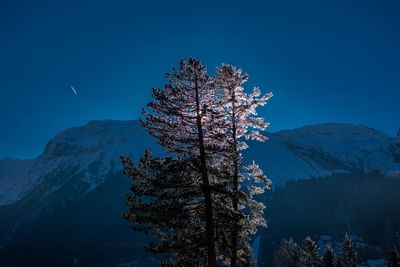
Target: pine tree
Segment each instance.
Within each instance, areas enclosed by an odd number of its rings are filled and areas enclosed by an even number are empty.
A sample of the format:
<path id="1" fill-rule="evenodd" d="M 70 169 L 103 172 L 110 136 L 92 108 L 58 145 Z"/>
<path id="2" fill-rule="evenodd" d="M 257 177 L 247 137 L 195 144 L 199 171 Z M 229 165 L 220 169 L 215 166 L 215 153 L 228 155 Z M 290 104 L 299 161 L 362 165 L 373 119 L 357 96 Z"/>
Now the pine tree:
<path id="1" fill-rule="evenodd" d="M 399 251 L 398 251 L 396 246 L 393 246 L 389 254 L 387 261 L 388 267 L 400 267 L 400 255 Z"/>
<path id="2" fill-rule="evenodd" d="M 291 238 L 289 240 L 283 239 L 274 255 L 274 261 L 273 265 L 276 267 L 298 267 L 300 263 L 299 262 L 299 248 L 296 242 Z"/>
<path id="3" fill-rule="evenodd" d="M 145 248 L 150 252 L 167 256 L 163 263 L 174 262 L 178 265 L 200 264 L 207 255 L 204 232 L 203 213 L 203 201 L 199 201 L 202 195 L 201 189 L 195 186 L 197 181 L 192 177 L 186 175 L 191 171 L 190 160 L 183 159 L 154 157 L 148 149 L 140 160 L 138 164 L 134 164 L 129 158 L 122 157 L 124 172 L 132 181 L 130 191 L 127 195 L 127 201 L 128 211 L 124 214 L 125 218 L 134 223 L 133 230 L 152 234 L 160 242 L 156 243 L 152 242 Z"/>
<path id="4" fill-rule="evenodd" d="M 182 176 L 192 181 L 193 186 L 199 186 L 201 194 L 198 198 L 201 203 L 199 209 L 203 210 L 204 214 L 203 218 L 195 218 L 201 222 L 204 218 L 205 236 L 201 236 L 206 240 L 207 256 L 207 266 L 216 266 L 215 225 L 213 211 L 213 201 L 211 193 L 208 158 L 215 151 L 206 151 L 210 146 L 215 150 L 219 148 L 218 138 L 206 135 L 209 129 L 213 128 L 218 121 L 214 121 L 209 117 L 208 106 L 213 104 L 213 79 L 208 76 L 206 67 L 197 60 L 192 58 L 187 61 L 181 59 L 179 68 L 173 70 L 172 74 L 167 74 L 168 82 L 163 89 L 153 88 L 153 99 L 143 111 L 145 118 L 141 123 L 149 134 L 157 139 L 158 143 L 177 158 L 182 159 L 188 167 L 183 172 Z M 155 213 L 153 218 L 146 218 L 150 220 L 160 220 Z M 185 229 L 189 236 L 193 234 L 189 229 Z M 177 221 L 175 227 L 179 227 L 181 222 Z M 160 190 L 156 186 L 153 191 Z M 154 205 L 160 205 L 155 200 Z M 153 226 L 160 223 L 155 221 Z M 164 168 L 162 165 L 156 168 Z M 175 217 L 174 213 L 169 215 Z M 132 220 L 137 219 L 133 216 Z"/>
<path id="5" fill-rule="evenodd" d="M 319 266 L 320 264 L 319 246 L 309 237 L 305 237 L 307 238 L 303 239 L 302 246 L 301 246 L 299 258 L 300 258 L 300 266 L 307 267 L 312 267 Z"/>
<path id="6" fill-rule="evenodd" d="M 342 254 L 340 258 L 340 264 L 344 267 L 355 267 L 356 265 L 357 258 L 357 254 L 355 250 L 354 243 L 350 238 L 348 234 L 346 232 L 343 243 Z"/>
<path id="7" fill-rule="evenodd" d="M 232 66 L 222 65 L 234 71 L 224 76 L 219 70 L 217 78 L 209 77 L 206 69 L 197 59 L 181 60 L 179 67 L 167 76 L 168 82 L 163 89 L 153 88 L 153 99 L 143 111 L 145 119 L 141 121 L 144 127 L 172 157 L 153 157 L 148 150 L 137 164 L 122 156 L 125 174 L 131 178 L 132 184 L 127 199 L 128 212 L 124 216 L 134 223 L 134 230 L 145 231 L 155 236 L 159 243 L 152 243 L 146 248 L 151 252 L 164 255 L 163 265 L 170 265 L 173 261 L 177 266 L 188 265 L 214 266 L 218 263 L 245 266 L 252 266 L 251 235 L 255 234 L 258 226 L 265 226 L 263 215 L 264 205 L 254 200 L 253 196 L 261 193 L 270 186 L 270 182 L 255 163 L 247 166 L 242 166 L 242 156 L 239 151 L 247 147 L 242 138 L 264 140 L 259 131 L 264 129 L 267 125 L 262 118 L 256 117 L 256 107 L 265 104 L 271 94 L 261 97 L 258 88 L 251 94 L 245 94 L 241 85 L 247 78 L 242 79 L 241 72 Z M 227 81 L 232 78 L 237 79 L 235 87 Z M 243 180 L 251 180 L 249 184 L 242 187 Z M 232 89 L 236 94 L 232 98 Z"/>
<path id="8" fill-rule="evenodd" d="M 242 70 L 228 64 L 224 64 L 217 69 L 216 85 L 221 90 L 217 92 L 216 98 L 219 102 L 215 113 L 223 116 L 222 125 L 225 129 L 224 134 L 227 139 L 225 142 L 227 146 L 225 151 L 223 151 L 222 161 L 217 162 L 221 166 L 225 165 L 227 172 L 227 181 L 233 191 L 232 204 L 232 220 L 230 230 L 230 262 L 232 267 L 244 262 L 246 257 L 245 252 L 251 253 L 249 242 L 249 235 L 254 234 L 257 226 L 265 226 L 265 222 L 262 216 L 263 205 L 257 202 L 253 199 L 253 195 L 261 193 L 270 186 L 270 182 L 256 164 L 249 166 L 242 166 L 242 155 L 240 151 L 246 149 L 248 146 L 243 139 L 254 139 L 262 142 L 266 139 L 258 130 L 264 130 L 268 125 L 263 118 L 257 116 L 256 108 L 265 105 L 267 101 L 273 94 L 269 93 L 260 98 L 260 90 L 256 87 L 251 94 L 246 94 L 242 85 L 247 81 L 248 75 L 243 73 Z M 250 179 L 252 186 L 248 188 L 242 188 L 242 182 L 244 178 Z M 250 208 L 251 213 L 251 217 L 243 217 L 240 210 L 246 208 Z"/>
<path id="9" fill-rule="evenodd" d="M 328 244 L 325 250 L 325 252 L 323 256 L 322 262 L 322 266 L 325 267 L 334 267 L 336 266 L 337 258 L 334 249 Z"/>

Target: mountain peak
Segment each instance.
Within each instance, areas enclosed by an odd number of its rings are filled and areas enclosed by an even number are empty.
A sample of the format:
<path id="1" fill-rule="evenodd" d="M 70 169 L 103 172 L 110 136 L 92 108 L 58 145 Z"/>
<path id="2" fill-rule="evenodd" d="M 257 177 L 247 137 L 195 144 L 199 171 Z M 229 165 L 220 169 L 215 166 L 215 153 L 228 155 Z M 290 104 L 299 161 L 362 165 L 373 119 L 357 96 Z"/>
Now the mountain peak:
<path id="1" fill-rule="evenodd" d="M 120 155 L 127 155 L 136 158 L 148 147 L 155 147 L 155 144 L 140 125 L 139 121 L 95 120 L 88 123 L 82 126 L 70 128 L 63 131 L 58 134 L 48 142 L 42 154 L 33 161 L 30 161 L 26 168 L 21 168 L 24 172 L 19 172 L 18 177 L 22 182 L 14 183 L 16 170 L 24 163 L 8 159 L 0 160 L 0 188 L 7 186 L 6 190 L 0 190 L 0 206 L 20 199 L 22 195 L 44 181 L 50 184 L 54 184 L 53 188 L 57 188 L 62 184 L 70 179 L 74 179 L 74 183 L 88 185 L 86 193 L 103 182 L 105 177 L 110 173 L 118 172 L 122 167 L 119 161 Z"/>
<path id="2" fill-rule="evenodd" d="M 129 121 L 107 120 L 93 120 L 85 125 L 78 127 L 69 128 L 56 135 L 53 139 L 48 142 L 45 149 L 44 154 L 50 156 L 64 155 L 68 154 L 81 153 L 84 149 L 88 152 L 99 151 L 112 145 L 116 145 L 127 141 L 138 136 L 138 135 L 143 134 L 143 130 L 140 126 L 138 121 Z"/>
<path id="3" fill-rule="evenodd" d="M 338 123 L 330 122 L 326 123 L 307 125 L 302 127 L 289 130 L 285 130 L 279 131 L 280 133 L 293 132 L 297 134 L 301 133 L 306 134 L 325 134 L 325 133 L 341 135 L 349 135 L 347 134 L 356 135 L 373 135 L 382 138 L 390 138 L 390 136 L 383 132 L 363 125 L 359 125 L 347 123 Z"/>

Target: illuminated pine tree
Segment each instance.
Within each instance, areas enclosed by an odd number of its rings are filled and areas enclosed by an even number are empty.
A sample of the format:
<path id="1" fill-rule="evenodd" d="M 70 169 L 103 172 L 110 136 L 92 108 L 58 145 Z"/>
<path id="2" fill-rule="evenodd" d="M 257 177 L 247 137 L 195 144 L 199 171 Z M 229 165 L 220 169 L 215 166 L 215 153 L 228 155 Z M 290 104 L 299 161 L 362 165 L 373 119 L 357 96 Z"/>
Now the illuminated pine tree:
<path id="1" fill-rule="evenodd" d="M 145 231 L 157 238 L 158 242 L 149 244 L 148 250 L 156 254 L 162 255 L 164 265 L 193 266 L 216 266 L 217 262 L 221 264 L 238 264 L 248 266 L 252 264 L 250 237 L 256 233 L 257 226 L 264 226 L 263 211 L 264 205 L 254 200 L 253 196 L 263 192 L 271 183 L 255 163 L 248 166 L 242 166 L 242 156 L 239 151 L 247 147 L 242 138 L 264 140 L 259 130 L 263 130 L 267 125 L 262 119 L 256 117 L 256 108 L 266 102 L 270 95 L 261 97 L 258 88 L 250 95 L 244 94 L 242 86 L 232 88 L 237 94 L 233 100 L 227 93 L 230 89 L 222 83 L 224 79 L 219 71 L 217 78 L 209 77 L 206 69 L 197 59 L 181 60 L 179 67 L 167 76 L 168 82 L 163 89 L 153 88 L 153 99 L 143 113 L 145 117 L 141 124 L 171 156 L 167 157 L 153 157 L 148 150 L 137 164 L 122 156 L 125 174 L 132 179 L 131 191 L 127 197 L 128 211 L 124 216 L 134 224 L 134 230 Z M 244 179 L 250 180 L 249 185 L 242 189 L 241 184 Z M 237 242 L 232 242 L 234 235 Z M 232 108 L 228 107 L 235 102 Z"/>
<path id="2" fill-rule="evenodd" d="M 200 236 L 206 241 L 206 261 L 208 266 L 216 266 L 215 225 L 213 211 L 213 202 L 211 190 L 210 177 L 207 160 L 207 148 L 211 146 L 215 149 L 219 148 L 217 137 L 209 138 L 206 134 L 211 125 L 206 124 L 211 121 L 212 114 L 207 109 L 214 102 L 212 97 L 213 81 L 208 75 L 206 67 L 197 60 L 192 58 L 188 60 L 181 60 L 179 67 L 167 76 L 168 82 L 163 89 L 153 88 L 153 99 L 143 111 L 145 118 L 141 123 L 149 134 L 156 138 L 159 144 L 168 152 L 173 154 L 176 158 L 184 160 L 188 167 L 182 175 L 192 182 L 193 186 L 197 186 L 200 190 L 201 194 L 198 201 L 201 205 L 198 209 L 203 211 L 203 217 L 193 219 L 198 221 L 200 230 L 204 225 L 204 236 Z M 180 227 L 181 222 L 177 220 L 176 227 Z M 189 236 L 195 234 L 186 229 Z M 155 213 L 154 218 L 160 220 Z M 155 191 L 160 190 L 156 186 Z M 174 212 L 170 216 L 175 217 Z M 160 204 L 155 201 L 155 205 Z"/>
<path id="3" fill-rule="evenodd" d="M 243 85 L 248 80 L 248 75 L 231 65 L 224 64 L 217 69 L 216 83 L 219 90 L 215 91 L 218 102 L 216 114 L 222 114 L 224 117 L 223 123 L 219 126 L 224 128 L 226 149 L 223 153 L 222 160 L 218 162 L 219 168 L 223 166 L 227 171 L 227 181 L 233 193 L 232 202 L 232 213 L 230 226 L 230 244 L 229 249 L 231 267 L 240 264 L 245 264 L 248 254 L 251 253 L 250 240 L 250 236 L 255 234 L 258 226 L 265 226 L 265 222 L 263 218 L 263 213 L 264 205 L 254 200 L 253 196 L 257 194 L 263 193 L 265 189 L 269 188 L 271 183 L 256 164 L 248 166 L 242 166 L 243 161 L 241 151 L 247 148 L 246 139 L 252 139 L 260 141 L 266 140 L 259 130 L 264 130 L 268 125 L 263 118 L 257 116 L 257 108 L 266 104 L 267 100 L 272 96 L 272 92 L 262 96 L 259 89 L 255 87 L 251 94 L 247 94 L 244 90 Z M 247 178 L 249 186 L 243 187 L 242 182 Z M 249 210 L 249 216 L 244 216 L 244 210 Z"/>

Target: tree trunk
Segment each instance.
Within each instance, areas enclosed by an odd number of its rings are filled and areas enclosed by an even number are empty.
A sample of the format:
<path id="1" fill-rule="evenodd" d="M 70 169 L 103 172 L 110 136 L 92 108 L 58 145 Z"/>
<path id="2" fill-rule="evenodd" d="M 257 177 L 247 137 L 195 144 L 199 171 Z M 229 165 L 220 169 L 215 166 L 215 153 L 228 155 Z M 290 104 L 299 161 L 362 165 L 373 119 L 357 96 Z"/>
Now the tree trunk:
<path id="1" fill-rule="evenodd" d="M 200 110 L 200 105 L 198 85 L 196 70 L 195 71 L 195 83 L 196 103 L 197 123 L 198 135 L 200 158 L 200 166 L 202 178 L 204 199 L 205 199 L 205 207 L 206 229 L 207 242 L 208 256 L 208 266 L 212 267 L 216 267 L 216 258 L 215 235 L 215 228 L 213 214 L 213 205 L 208 174 L 204 142 L 202 123 L 201 119 Z"/>
<path id="2" fill-rule="evenodd" d="M 232 200 L 234 212 L 238 212 L 238 202 L 237 198 L 238 186 L 238 157 L 237 148 L 236 129 L 236 125 L 235 102 L 235 91 L 234 93 L 235 88 L 232 88 L 232 136 L 233 142 L 234 164 L 233 187 L 234 195 Z M 231 267 L 237 267 L 238 263 L 237 255 L 238 247 L 238 227 L 237 218 L 234 217 L 234 226 L 232 230 L 231 245 L 232 254 L 231 257 Z"/>

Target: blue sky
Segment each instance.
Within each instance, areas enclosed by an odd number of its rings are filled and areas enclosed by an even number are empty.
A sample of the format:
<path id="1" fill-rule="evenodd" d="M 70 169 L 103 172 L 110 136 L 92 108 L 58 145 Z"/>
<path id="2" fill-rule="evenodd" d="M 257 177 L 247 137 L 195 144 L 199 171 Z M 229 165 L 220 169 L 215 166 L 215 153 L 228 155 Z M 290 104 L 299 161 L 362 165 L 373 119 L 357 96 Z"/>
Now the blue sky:
<path id="1" fill-rule="evenodd" d="M 270 131 L 323 122 L 346 122 L 365 125 L 379 129 L 393 135 L 400 126 L 399 116 L 400 112 L 400 5 L 399 1 L 150 1 L 62 1 L 26 1 L 2 0 L 0 7 L 0 157 L 30 158 L 40 154 L 48 140 L 64 128 L 85 124 L 92 119 L 137 119 L 140 115 L 140 110 L 150 98 L 150 86 L 165 84 L 165 74 L 183 57 L 196 56 L 208 66 L 211 74 L 220 63 L 230 63 L 240 67 L 250 74 L 249 88 L 257 84 L 264 92 L 271 91 L 276 95 L 261 112 L 271 123 Z M 79 94 L 74 94 L 70 88 L 71 83 Z"/>

